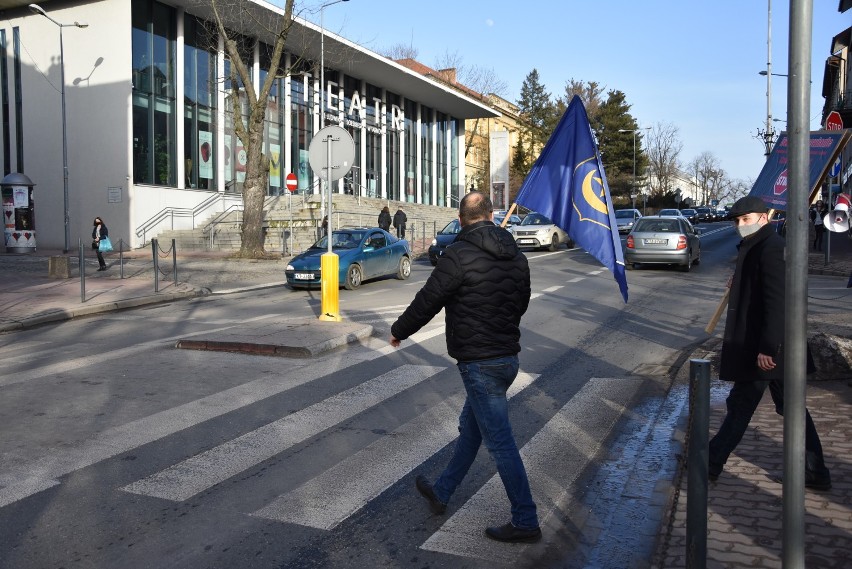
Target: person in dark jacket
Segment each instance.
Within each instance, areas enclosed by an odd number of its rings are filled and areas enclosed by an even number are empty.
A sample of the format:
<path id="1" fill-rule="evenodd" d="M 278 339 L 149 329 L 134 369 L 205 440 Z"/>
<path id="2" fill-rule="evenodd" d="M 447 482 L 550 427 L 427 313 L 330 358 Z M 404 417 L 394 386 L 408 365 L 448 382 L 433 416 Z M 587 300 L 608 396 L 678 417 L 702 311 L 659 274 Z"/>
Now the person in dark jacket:
<path id="1" fill-rule="evenodd" d="M 99 248 L 100 242 L 102 238 L 108 237 L 108 229 L 100 217 L 96 217 L 93 223 L 92 240 L 92 247 L 96 252 L 97 258 L 99 263 L 99 267 L 98 271 L 105 271 L 107 268 L 103 255 Z"/>
<path id="2" fill-rule="evenodd" d="M 391 223 L 391 216 L 389 212 L 389 208 L 385 205 L 378 216 L 378 226 L 385 231 L 389 231 Z"/>
<path id="3" fill-rule="evenodd" d="M 407 221 L 407 217 L 401 205 L 396 212 L 393 217 L 393 225 L 395 228 L 397 233 L 397 237 L 401 238 L 405 238 L 406 226 Z"/>
<path id="4" fill-rule="evenodd" d="M 390 344 L 397 347 L 444 309 L 448 354 L 456 360 L 467 395 L 459 420 L 459 435 L 452 458 L 433 486 L 423 475 L 416 478 L 416 488 L 427 500 L 433 513 L 444 514 L 448 501 L 470 468 L 483 442 L 494 460 L 511 504 L 511 521 L 503 526 L 490 527 L 485 530 L 487 536 L 498 541 L 515 542 L 531 542 L 540 540 L 541 532 L 525 469 L 511 430 L 506 393 L 518 373 L 518 353 L 520 349 L 520 321 L 528 306 L 531 294 L 529 265 L 511 234 L 493 223 L 493 206 L 487 195 L 472 191 L 461 200 L 459 212 L 461 231 L 439 259 L 436 267 L 410 305 L 392 326 Z"/>
<path id="5" fill-rule="evenodd" d="M 778 414 L 784 415 L 784 358 L 783 347 L 785 331 L 785 242 L 768 223 L 767 207 L 759 197 L 746 197 L 735 202 L 729 214 L 741 237 L 735 271 L 730 284 L 730 294 L 719 369 L 720 379 L 734 382 L 726 401 L 727 413 L 718 432 L 709 442 L 709 478 L 716 481 L 728 458 L 742 438 L 767 386 Z M 830 474 L 824 462 L 821 442 L 810 414 L 806 409 L 805 434 L 805 487 L 825 491 L 831 488 Z M 812 360 L 808 358 L 811 369 Z"/>

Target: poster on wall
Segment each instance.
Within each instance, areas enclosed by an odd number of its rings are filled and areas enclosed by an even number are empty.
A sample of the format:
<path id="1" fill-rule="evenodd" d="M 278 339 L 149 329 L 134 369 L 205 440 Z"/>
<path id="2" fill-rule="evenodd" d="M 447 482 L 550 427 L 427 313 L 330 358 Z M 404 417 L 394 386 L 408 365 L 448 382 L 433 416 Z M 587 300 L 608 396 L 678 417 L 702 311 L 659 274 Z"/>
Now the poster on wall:
<path id="1" fill-rule="evenodd" d="M 238 183 L 244 183 L 246 175 L 246 171 L 247 155 L 245 149 L 241 143 L 237 142 L 236 147 L 236 179 Z"/>
<path id="2" fill-rule="evenodd" d="M 199 150 L 198 148 L 199 162 L 199 178 L 208 179 L 212 179 L 213 175 L 213 171 L 212 166 L 213 162 L 212 157 L 213 152 L 212 139 L 212 133 L 205 131 L 199 131 L 198 136 Z"/>
<path id="3" fill-rule="evenodd" d="M 281 187 L 280 166 L 280 145 L 274 144 L 270 144 L 269 159 L 270 162 L 269 167 L 269 184 L 273 187 Z"/>
<path id="4" fill-rule="evenodd" d="M 12 191 L 13 191 L 13 195 L 14 207 L 18 208 L 21 207 L 29 207 L 28 191 L 28 187 L 14 187 Z"/>
<path id="5" fill-rule="evenodd" d="M 225 174 L 226 190 L 228 187 L 227 182 L 231 182 L 233 178 L 232 163 L 232 153 L 231 146 L 226 143 L 224 148 L 225 166 L 224 168 Z"/>
<path id="6" fill-rule="evenodd" d="M 308 193 L 307 189 L 311 187 L 309 171 L 309 151 L 306 149 L 299 149 L 299 159 L 297 171 L 298 181 L 298 188 Z"/>

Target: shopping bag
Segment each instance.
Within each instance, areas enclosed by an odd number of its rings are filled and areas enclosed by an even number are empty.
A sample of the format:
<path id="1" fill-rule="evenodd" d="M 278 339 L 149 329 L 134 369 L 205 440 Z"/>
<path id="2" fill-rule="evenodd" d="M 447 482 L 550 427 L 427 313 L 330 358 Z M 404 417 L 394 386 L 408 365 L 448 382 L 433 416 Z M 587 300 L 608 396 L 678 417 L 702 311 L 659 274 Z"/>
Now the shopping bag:
<path id="1" fill-rule="evenodd" d="M 112 251 L 113 247 L 109 238 L 108 237 L 104 237 L 100 239 L 98 248 L 99 252 L 103 253 Z"/>

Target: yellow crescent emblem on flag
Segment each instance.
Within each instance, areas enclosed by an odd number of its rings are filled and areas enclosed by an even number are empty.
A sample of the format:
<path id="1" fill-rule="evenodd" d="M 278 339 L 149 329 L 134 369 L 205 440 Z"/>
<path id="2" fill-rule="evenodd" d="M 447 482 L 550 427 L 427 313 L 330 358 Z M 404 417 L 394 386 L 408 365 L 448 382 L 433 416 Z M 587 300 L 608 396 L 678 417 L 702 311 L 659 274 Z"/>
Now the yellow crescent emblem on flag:
<path id="1" fill-rule="evenodd" d="M 601 183 L 602 181 L 600 177 L 593 176 L 597 170 L 591 170 L 586 175 L 582 184 L 582 194 L 587 203 L 595 210 L 603 214 L 609 213 L 605 201 L 601 198 L 605 195 Z M 601 189 L 600 196 L 597 195 L 593 187 L 593 181 L 596 182 Z"/>

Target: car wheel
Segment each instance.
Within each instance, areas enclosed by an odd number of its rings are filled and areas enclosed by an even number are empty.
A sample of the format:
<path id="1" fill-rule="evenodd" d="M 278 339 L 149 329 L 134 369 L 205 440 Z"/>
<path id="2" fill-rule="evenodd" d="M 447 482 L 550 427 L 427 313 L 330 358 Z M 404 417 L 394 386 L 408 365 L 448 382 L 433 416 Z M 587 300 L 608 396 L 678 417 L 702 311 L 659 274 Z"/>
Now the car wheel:
<path id="1" fill-rule="evenodd" d="M 559 238 L 558 236 L 555 232 L 552 236 L 551 242 L 549 248 L 548 246 L 549 251 L 553 251 L 552 252 L 557 250 L 559 246 Z"/>
<path id="2" fill-rule="evenodd" d="M 353 290 L 359 287 L 362 283 L 363 279 L 363 275 L 361 267 L 356 264 L 352 264 L 348 270 L 344 286 L 348 290 Z"/>
<path id="3" fill-rule="evenodd" d="M 638 270 L 640 268 L 640 264 L 638 263 L 632 263 L 632 265 L 631 265 L 634 270 Z"/>
<path id="4" fill-rule="evenodd" d="M 625 269 L 628 270 L 633 270 L 635 267 L 635 265 L 630 263 L 625 263 Z"/>
<path id="5" fill-rule="evenodd" d="M 700 264 L 701 260 L 701 252 L 700 247 L 699 245 L 698 252 L 698 253 L 694 261 L 693 262 L 694 265 Z"/>
<path id="6" fill-rule="evenodd" d="M 411 261 L 409 257 L 405 256 L 400 259 L 397 273 L 396 278 L 400 280 L 404 280 L 408 279 L 411 273 Z"/>
<path id="7" fill-rule="evenodd" d="M 689 252 L 688 250 L 687 260 L 686 264 L 680 266 L 680 270 L 683 272 L 688 272 L 691 270 L 692 266 L 692 254 L 691 249 Z"/>

